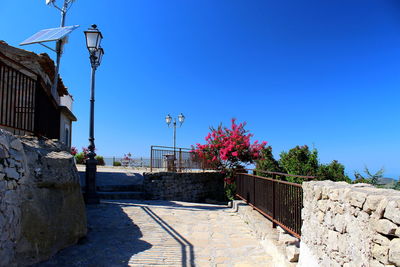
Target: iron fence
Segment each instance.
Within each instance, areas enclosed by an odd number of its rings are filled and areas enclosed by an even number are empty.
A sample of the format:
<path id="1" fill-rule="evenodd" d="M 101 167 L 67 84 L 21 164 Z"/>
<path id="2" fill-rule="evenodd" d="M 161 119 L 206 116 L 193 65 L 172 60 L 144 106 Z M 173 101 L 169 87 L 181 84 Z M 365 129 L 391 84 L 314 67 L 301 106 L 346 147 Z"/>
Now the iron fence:
<path id="1" fill-rule="evenodd" d="M 185 148 L 175 148 L 171 147 L 159 146 L 151 146 L 150 171 L 153 171 L 154 169 L 170 171 L 175 171 L 200 170 L 209 170 L 213 169 L 213 168 L 189 149 Z"/>
<path id="2" fill-rule="evenodd" d="M 265 172 L 264 173 L 270 174 L 271 177 L 266 177 L 258 176 L 253 174 L 241 173 L 236 174 L 236 183 L 237 187 L 236 192 L 236 196 L 247 202 L 250 205 L 272 221 L 274 225 L 274 228 L 277 224 L 290 233 L 299 238 L 301 235 L 301 225 L 302 227 L 301 211 L 303 207 L 303 194 L 302 185 L 281 180 L 277 180 L 277 176 L 294 176 L 282 173 Z M 311 176 L 298 176 L 302 178 L 316 178 Z"/>

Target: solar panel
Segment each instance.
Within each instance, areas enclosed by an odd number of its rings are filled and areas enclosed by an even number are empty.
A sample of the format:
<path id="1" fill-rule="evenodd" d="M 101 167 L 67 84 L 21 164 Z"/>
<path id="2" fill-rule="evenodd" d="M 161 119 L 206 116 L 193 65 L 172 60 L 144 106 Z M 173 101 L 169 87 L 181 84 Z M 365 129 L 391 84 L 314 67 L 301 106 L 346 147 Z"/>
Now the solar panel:
<path id="1" fill-rule="evenodd" d="M 75 26 L 70 26 L 55 28 L 41 30 L 21 43 L 20 45 L 26 45 L 36 43 L 47 42 L 52 41 L 56 41 L 63 38 L 74 30 L 80 26 L 78 25 L 73 25 Z"/>

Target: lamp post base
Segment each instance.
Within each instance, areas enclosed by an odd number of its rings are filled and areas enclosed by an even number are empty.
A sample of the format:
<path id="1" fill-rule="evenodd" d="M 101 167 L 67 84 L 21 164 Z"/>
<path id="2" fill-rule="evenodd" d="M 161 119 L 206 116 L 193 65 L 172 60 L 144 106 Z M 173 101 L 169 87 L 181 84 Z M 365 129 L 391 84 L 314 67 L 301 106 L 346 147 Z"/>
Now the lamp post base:
<path id="1" fill-rule="evenodd" d="M 100 203 L 100 200 L 98 195 L 96 191 L 96 178 L 97 164 L 97 160 L 93 158 L 90 158 L 86 160 L 86 182 L 85 203 L 88 204 L 96 204 Z"/>

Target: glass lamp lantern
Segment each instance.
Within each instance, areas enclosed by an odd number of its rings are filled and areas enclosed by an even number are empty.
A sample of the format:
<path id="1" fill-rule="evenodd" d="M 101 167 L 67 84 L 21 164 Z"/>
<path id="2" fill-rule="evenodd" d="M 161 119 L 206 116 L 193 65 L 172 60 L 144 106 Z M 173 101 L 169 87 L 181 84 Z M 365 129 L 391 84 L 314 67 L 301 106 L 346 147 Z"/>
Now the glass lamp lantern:
<path id="1" fill-rule="evenodd" d="M 167 124 L 169 125 L 171 123 L 172 119 L 173 118 L 169 115 L 171 114 L 168 114 L 165 119 Z"/>
<path id="2" fill-rule="evenodd" d="M 185 117 L 181 112 L 178 116 L 178 119 L 181 125 L 182 125 L 185 119 Z"/>
<path id="3" fill-rule="evenodd" d="M 97 25 L 93 24 L 91 28 L 84 32 L 86 37 L 86 44 L 88 49 L 91 53 L 99 49 L 100 47 L 101 41 L 103 37 L 101 33 L 97 28 Z"/>

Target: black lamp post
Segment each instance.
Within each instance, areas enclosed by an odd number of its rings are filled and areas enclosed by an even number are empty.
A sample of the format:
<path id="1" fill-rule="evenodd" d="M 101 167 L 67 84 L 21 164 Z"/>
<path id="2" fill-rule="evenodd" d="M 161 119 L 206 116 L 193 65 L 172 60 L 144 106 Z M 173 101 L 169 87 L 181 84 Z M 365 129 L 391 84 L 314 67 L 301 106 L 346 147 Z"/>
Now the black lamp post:
<path id="1" fill-rule="evenodd" d="M 176 124 L 177 126 L 176 118 L 174 118 L 173 123 L 174 132 L 173 133 L 173 144 L 174 156 L 174 160 L 176 160 Z M 183 123 L 185 119 L 185 117 L 181 112 L 178 116 L 179 126 L 180 128 Z M 168 126 L 169 128 L 172 120 L 172 117 L 168 114 L 165 119 Z"/>
<path id="2" fill-rule="evenodd" d="M 93 27 L 84 32 L 86 37 L 86 44 L 89 51 L 90 56 L 91 70 L 91 82 L 90 105 L 90 116 L 89 143 L 88 150 L 89 148 L 88 158 L 86 161 L 86 187 L 85 202 L 88 204 L 95 204 L 99 203 L 99 198 L 96 192 L 96 171 L 97 161 L 95 158 L 94 127 L 94 113 L 95 91 L 95 74 L 97 67 L 101 65 L 102 56 L 104 55 L 104 51 L 101 47 L 100 44 L 103 37 L 100 31 L 98 30 L 96 25 L 91 25 Z"/>

